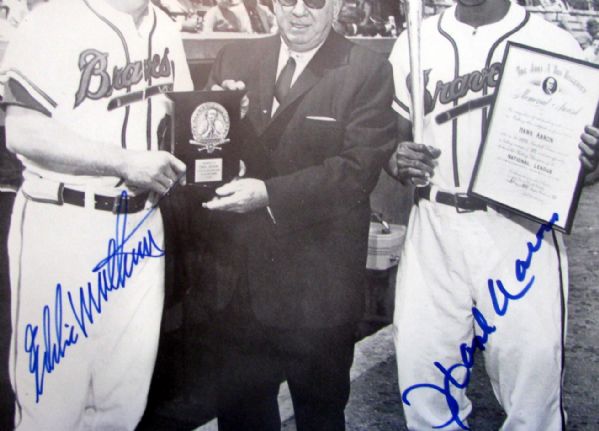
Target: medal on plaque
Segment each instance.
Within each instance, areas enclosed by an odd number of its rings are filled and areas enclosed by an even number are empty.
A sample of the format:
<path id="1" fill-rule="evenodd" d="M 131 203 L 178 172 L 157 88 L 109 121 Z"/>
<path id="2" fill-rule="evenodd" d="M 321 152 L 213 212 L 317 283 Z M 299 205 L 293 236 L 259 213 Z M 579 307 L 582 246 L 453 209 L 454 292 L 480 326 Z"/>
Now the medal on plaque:
<path id="1" fill-rule="evenodd" d="M 239 148 L 239 139 L 240 103 L 243 92 L 235 91 L 198 91 L 196 92 L 175 92 L 167 94 L 174 102 L 174 115 L 172 137 L 173 146 L 172 151 L 174 155 L 185 163 L 187 167 L 186 179 L 187 185 L 202 187 L 211 190 L 231 180 L 238 175 L 240 159 Z"/>

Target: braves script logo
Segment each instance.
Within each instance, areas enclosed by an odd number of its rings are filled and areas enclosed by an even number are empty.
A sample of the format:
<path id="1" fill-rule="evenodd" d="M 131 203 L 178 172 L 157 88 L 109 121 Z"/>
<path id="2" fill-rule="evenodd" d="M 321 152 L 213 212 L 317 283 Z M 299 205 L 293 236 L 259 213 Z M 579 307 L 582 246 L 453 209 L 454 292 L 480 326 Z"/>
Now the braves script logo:
<path id="1" fill-rule="evenodd" d="M 427 88 L 425 91 L 425 98 L 424 102 L 425 112 L 427 114 L 433 111 L 438 100 L 441 104 L 450 104 L 465 96 L 470 91 L 475 92 L 479 92 L 484 89 L 496 87 L 502 67 L 501 63 L 497 62 L 479 71 L 473 71 L 457 77 L 451 81 L 444 82 L 438 79 L 433 96 Z M 428 85 L 431 69 L 427 69 L 424 72 L 425 89 Z M 408 75 L 406 82 L 411 93 L 410 75 Z"/>
<path id="2" fill-rule="evenodd" d="M 108 71 L 108 53 L 102 52 L 95 49 L 88 49 L 82 52 L 79 57 L 79 67 L 81 74 L 79 88 L 76 94 L 75 107 L 79 105 L 87 98 L 95 100 L 111 96 L 113 90 L 120 90 L 139 83 L 142 79 L 148 82 L 153 78 L 169 77 L 173 74 L 174 64 L 168 59 L 169 49 L 165 48 L 163 55 L 154 54 L 152 58 L 141 61 L 130 62 L 121 68 L 114 66 L 111 75 Z M 92 79 L 97 85 L 92 86 Z"/>

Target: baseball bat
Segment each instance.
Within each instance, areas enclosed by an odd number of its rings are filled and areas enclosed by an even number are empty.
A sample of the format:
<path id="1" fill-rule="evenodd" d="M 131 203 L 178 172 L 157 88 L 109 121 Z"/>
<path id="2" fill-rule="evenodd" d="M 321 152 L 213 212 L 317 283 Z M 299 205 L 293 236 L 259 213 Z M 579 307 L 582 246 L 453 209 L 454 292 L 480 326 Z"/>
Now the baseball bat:
<path id="1" fill-rule="evenodd" d="M 421 61 L 421 29 L 423 0 L 404 0 L 406 18 L 410 60 L 411 94 L 412 99 L 411 114 L 413 137 L 414 142 L 422 144 L 423 140 L 424 116 L 424 90 L 423 73 Z"/>
<path id="2" fill-rule="evenodd" d="M 407 26 L 410 63 L 410 78 L 412 105 L 411 108 L 411 116 L 413 139 L 414 143 L 424 144 L 424 94 L 425 90 L 424 83 L 423 69 L 421 61 L 421 26 L 423 18 L 423 0 L 404 0 L 405 11 Z M 427 187 L 430 183 L 430 178 L 427 173 L 424 182 L 411 180 L 415 187 Z"/>

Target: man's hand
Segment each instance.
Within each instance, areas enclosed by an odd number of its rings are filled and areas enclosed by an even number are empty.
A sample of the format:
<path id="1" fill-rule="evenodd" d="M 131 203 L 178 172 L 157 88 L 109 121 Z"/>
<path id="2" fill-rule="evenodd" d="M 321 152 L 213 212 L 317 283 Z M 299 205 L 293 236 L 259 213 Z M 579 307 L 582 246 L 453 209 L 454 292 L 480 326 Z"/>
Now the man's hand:
<path id="1" fill-rule="evenodd" d="M 441 153 L 439 149 L 434 147 L 407 141 L 404 141 L 399 143 L 394 154 L 389 161 L 388 168 L 389 173 L 403 184 L 407 184 L 411 183 L 417 185 L 426 184 L 430 178 L 434 175 L 435 161 Z"/>
<path id="2" fill-rule="evenodd" d="M 217 196 L 210 201 L 203 204 L 203 207 L 212 210 L 217 210 L 240 213 L 246 213 L 257 209 L 266 207 L 269 201 L 266 187 L 264 182 L 260 180 L 252 178 L 234 180 L 216 189 Z"/>
<path id="3" fill-rule="evenodd" d="M 581 136 L 581 142 L 578 147 L 581 151 L 579 156 L 585 172 L 587 174 L 593 171 L 597 168 L 599 161 L 599 129 L 592 126 L 586 126 L 584 132 Z"/>
<path id="4" fill-rule="evenodd" d="M 215 84 L 211 86 L 211 91 L 218 91 L 229 90 L 231 91 L 240 90 L 238 91 L 245 90 L 245 83 L 241 81 L 229 80 L 225 80 L 219 85 Z M 249 99 L 246 93 L 241 100 L 241 107 L 240 111 L 242 120 L 246 116 L 249 109 Z"/>
<path id="5" fill-rule="evenodd" d="M 171 186 L 178 180 L 182 185 L 185 181 L 184 174 L 186 170 L 186 165 L 181 161 L 168 152 L 162 151 L 127 151 L 124 162 L 119 169 L 120 175 L 125 181 L 126 185 L 132 189 L 150 190 L 161 194 L 166 193 Z"/>

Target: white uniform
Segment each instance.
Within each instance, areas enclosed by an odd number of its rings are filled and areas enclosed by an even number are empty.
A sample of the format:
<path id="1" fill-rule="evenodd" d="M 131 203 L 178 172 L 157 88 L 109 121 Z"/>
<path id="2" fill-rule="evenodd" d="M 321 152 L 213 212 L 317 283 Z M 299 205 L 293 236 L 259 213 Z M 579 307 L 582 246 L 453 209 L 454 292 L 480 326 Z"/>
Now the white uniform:
<path id="1" fill-rule="evenodd" d="M 455 6 L 424 21 L 422 30 L 423 66 L 426 82 L 424 143 L 442 150 L 432 181 L 431 200 L 422 198 L 412 210 L 397 280 L 394 323 L 400 387 L 409 429 L 422 430 L 442 425 L 443 430 L 463 429 L 468 425 L 466 419 L 472 408 L 462 383 L 472 368 L 468 347 L 484 351 L 485 365 L 497 397 L 507 414 L 502 430 L 558 430 L 565 420 L 562 405 L 563 342 L 565 333 L 567 286 L 567 263 L 561 236 L 554 232 L 542 232 L 543 240 L 539 251 L 533 254 L 525 281 L 535 275 L 534 285 L 521 298 L 510 300 L 508 309 L 501 313 L 504 297 L 494 281 L 491 286 L 498 295 L 498 304 L 493 304 L 488 279 L 501 280 L 508 292 L 520 292 L 525 288 L 515 275 L 515 261 L 527 259 L 527 241 L 535 244 L 540 225 L 493 208 L 464 213 L 435 200 L 436 192 L 466 193 L 488 114 L 489 96 L 495 91 L 507 40 L 513 41 L 576 57 L 581 49 L 569 34 L 541 19 L 530 15 L 518 5 L 512 3 L 507 15 L 498 22 L 476 28 L 460 23 L 455 16 Z M 409 121 L 410 96 L 406 82 L 409 72 L 407 37 L 405 32 L 397 41 L 391 54 L 396 90 L 395 110 Z M 452 381 L 442 369 L 451 370 Z M 473 342 L 474 334 L 482 337 Z"/>
<path id="2" fill-rule="evenodd" d="M 156 353 L 164 293 L 164 262 L 162 218 L 143 197 L 135 201 L 141 206 L 127 215 L 123 208 L 111 212 L 116 197 L 126 190 L 120 178 L 68 175 L 46 169 L 23 157 L 25 181 L 14 206 L 9 243 L 12 293 L 13 331 L 10 372 L 17 401 L 16 425 L 18 430 L 134 429 L 143 414 Z M 37 110 L 85 138 L 137 151 L 158 149 L 158 126 L 171 107 L 163 91 L 193 89 L 180 37 L 171 20 L 151 3 L 138 28 L 130 15 L 117 11 L 102 0 L 54 0 L 30 13 L 19 27 L 6 52 L 1 72 L 5 87 L 5 102 Z M 98 199 L 105 209 L 96 209 Z"/>

